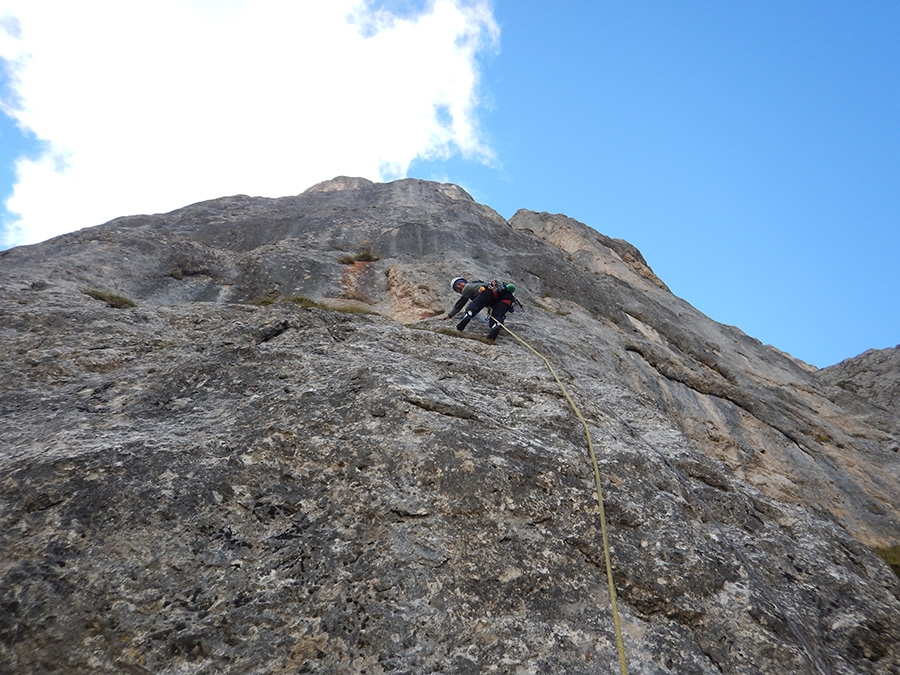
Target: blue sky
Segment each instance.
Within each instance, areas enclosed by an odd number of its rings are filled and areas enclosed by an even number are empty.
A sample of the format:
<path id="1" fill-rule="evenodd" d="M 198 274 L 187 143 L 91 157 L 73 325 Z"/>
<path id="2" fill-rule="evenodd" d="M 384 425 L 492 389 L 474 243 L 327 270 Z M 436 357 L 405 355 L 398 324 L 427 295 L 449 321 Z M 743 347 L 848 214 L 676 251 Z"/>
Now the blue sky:
<path id="1" fill-rule="evenodd" d="M 76 56 L 97 17 L 61 57 L 32 60 L 48 66 L 18 73 L 28 84 L 23 105 L 10 107 L 10 78 L 3 83 L 7 114 L 0 119 L 0 194 L 11 213 L 2 213 L 8 241 L 29 231 L 33 240 L 131 213 L 156 212 L 227 194 L 294 195 L 314 183 L 343 173 L 385 180 L 405 175 L 457 183 L 507 218 L 520 208 L 565 214 L 637 246 L 671 290 L 706 314 L 821 368 L 873 348 L 896 347 L 900 334 L 900 3 L 893 1 L 613 2 L 438 1 L 432 9 L 424 2 L 380 2 L 366 8 L 364 43 L 338 32 L 312 52 L 273 51 L 249 73 L 253 82 L 313 81 L 328 116 L 301 124 L 289 121 L 304 113 L 285 98 L 265 106 L 266 114 L 289 108 L 292 115 L 254 123 L 261 107 L 244 109 L 241 100 L 266 98 L 274 86 L 251 91 L 186 122 L 187 113 L 168 119 L 172 105 L 151 109 L 152 119 L 139 117 L 153 93 L 122 91 L 140 63 L 123 75 Z M 23 34 L 27 50 L 39 55 L 65 39 L 28 16 L 28 4 L 0 0 L 0 22 L 7 8 L 6 32 Z M 204 120 L 225 115 L 235 108 L 224 129 L 236 163 L 221 177 L 203 163 L 217 139 L 197 140 Z M 228 23 L 201 2 L 162 1 L 159 27 L 172 24 L 170 10 L 190 22 Z M 79 88 L 87 103 L 57 120 L 51 111 L 71 100 L 51 96 L 74 78 L 56 63 L 78 63 Z M 196 29 L 183 49 L 172 48 L 172 72 L 155 63 L 170 84 L 199 57 Z M 13 162 L 22 155 L 45 159 L 42 176 L 20 180 L 15 201 Z M 344 0 L 343 15 L 293 17 L 323 36 L 359 2 Z M 132 96 L 135 121 L 120 128 L 101 112 Z M 84 210 L 50 211 L 46 203 L 69 203 L 94 180 L 99 184 Z M 269 29 L 246 27 L 253 3 L 233 0 L 228 9 L 249 38 Z M 128 155 L 115 155 L 116 147 L 158 129 L 160 133 Z M 348 142 L 315 148 L 303 129 Z M 135 179 L 108 189 L 115 176 L 99 169 L 113 164 Z M 121 169 L 138 150 L 153 173 Z M 332 79 L 317 79 L 323 54 L 331 65 Z M 361 63 L 373 63 L 368 78 L 353 80 Z M 355 98 L 345 93 L 365 89 L 374 77 L 380 85 Z M 117 82 L 118 99 L 104 99 L 110 81 Z M 112 135 L 107 155 L 88 157 Z M 259 155 L 259 146 L 283 148 L 279 155 Z M 119 15 L 112 24 L 119 33 L 130 19 Z M 180 173 L 171 168 L 174 157 L 190 170 Z M 128 30 L 141 31 L 147 16 Z M 270 176 L 258 167 L 279 166 Z M 39 229 L 42 217 L 54 227 Z"/>
<path id="2" fill-rule="evenodd" d="M 467 184 L 475 196 L 509 217 L 519 208 L 565 213 L 610 236 L 626 239 L 640 249 L 651 266 L 674 292 L 710 316 L 822 368 L 872 348 L 894 347 L 900 338 L 900 2 L 560 2 L 547 12 L 547 3 L 500 0 L 494 7 L 501 34 L 499 53 L 485 60 L 484 83 L 494 106 L 483 118 L 503 170 L 414 162 L 412 173 L 443 175 Z"/>

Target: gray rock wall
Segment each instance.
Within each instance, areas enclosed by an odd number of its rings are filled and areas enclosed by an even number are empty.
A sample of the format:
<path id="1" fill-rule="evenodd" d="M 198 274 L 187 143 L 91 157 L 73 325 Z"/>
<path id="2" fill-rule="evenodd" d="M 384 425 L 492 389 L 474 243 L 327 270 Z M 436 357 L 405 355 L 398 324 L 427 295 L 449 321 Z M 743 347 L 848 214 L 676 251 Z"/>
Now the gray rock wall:
<path id="1" fill-rule="evenodd" d="M 820 373 L 820 378 L 829 383 L 840 387 L 867 400 L 892 415 L 896 423 L 900 418 L 900 346 L 892 348 L 879 350 L 869 350 L 860 355 L 824 369 Z"/>
<path id="2" fill-rule="evenodd" d="M 668 292 L 636 250 L 562 216 L 521 213 L 509 224 L 456 187 L 409 180 L 383 185 L 339 178 L 282 201 L 233 196 L 166 214 L 132 217 L 0 254 L 0 416 L 0 671 L 21 673 L 618 672 L 618 662 L 591 466 L 582 429 L 544 362 L 506 333 L 493 345 L 477 339 L 487 328 L 474 321 L 463 336 L 437 317 L 455 301 L 447 285 L 452 275 L 513 278 L 526 308 L 510 316 L 508 327 L 549 358 L 588 422 L 599 460 L 626 653 L 632 673 L 900 673 L 900 581 L 867 546 L 893 546 L 899 541 L 897 433 L 886 411 L 731 327 L 717 325 Z M 125 296 L 136 305 L 117 309 L 83 292 L 92 289 Z M 340 263 L 365 249 L 378 260 Z"/>

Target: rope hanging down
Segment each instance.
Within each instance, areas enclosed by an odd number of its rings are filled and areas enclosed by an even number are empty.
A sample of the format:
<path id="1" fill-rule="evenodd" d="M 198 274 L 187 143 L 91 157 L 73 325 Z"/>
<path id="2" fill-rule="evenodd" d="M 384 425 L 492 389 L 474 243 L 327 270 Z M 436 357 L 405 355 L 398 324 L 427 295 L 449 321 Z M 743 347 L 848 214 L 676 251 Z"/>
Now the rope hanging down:
<path id="1" fill-rule="evenodd" d="M 637 440 L 660 458 L 673 473 L 681 486 L 689 493 L 702 510 L 709 521 L 715 526 L 723 540 L 727 543 L 746 571 L 749 577 L 754 580 L 768 601 L 779 613 L 819 675 L 829 675 L 830 671 L 823 662 L 799 625 L 793 619 L 748 558 L 732 540 L 721 523 L 715 517 L 705 502 L 694 489 L 672 460 L 647 441 L 638 431 L 606 405 L 601 403 L 602 407 Z"/>
<path id="2" fill-rule="evenodd" d="M 729 537 L 721 523 L 715 518 L 706 504 L 691 486 L 685 477 L 667 456 L 650 443 L 635 429 L 608 406 L 601 403 L 603 409 L 635 438 L 663 461 L 672 472 L 685 490 L 689 493 L 735 554 L 749 575 L 756 583 L 772 606 L 778 611 L 817 672 L 821 675 L 826 675 L 830 672 L 803 632 L 756 570 L 750 561 Z M 622 647 L 614 589 L 612 583 L 606 533 L 605 519 L 599 481 L 599 471 L 586 422 L 573 402 L 548 360 L 519 336 L 504 325 L 500 324 L 511 335 L 543 360 L 547 365 L 585 429 L 598 488 L 597 493 L 600 506 L 601 525 L 607 568 L 607 573 L 611 589 L 612 605 L 620 651 L 620 664 L 625 675 L 624 647 Z"/>
<path id="3" fill-rule="evenodd" d="M 611 604 L 612 615 L 615 631 L 621 675 L 627 675 L 628 671 L 620 620 L 618 611 L 616 591 L 612 573 L 612 569 L 604 504 L 599 467 L 589 431 L 588 424 L 548 359 L 517 334 L 502 323 L 497 322 L 501 327 L 538 357 L 545 363 L 583 427 L 586 439 L 594 475 L 604 557 Z"/>

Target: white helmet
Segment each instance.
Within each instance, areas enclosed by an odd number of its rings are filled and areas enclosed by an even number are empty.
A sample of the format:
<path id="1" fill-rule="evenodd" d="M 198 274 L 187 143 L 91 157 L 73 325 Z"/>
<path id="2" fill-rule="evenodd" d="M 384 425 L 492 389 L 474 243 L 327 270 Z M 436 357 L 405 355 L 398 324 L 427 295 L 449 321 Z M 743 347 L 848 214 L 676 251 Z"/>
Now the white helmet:
<path id="1" fill-rule="evenodd" d="M 456 291 L 456 287 L 459 282 L 468 283 L 466 279 L 462 277 L 455 277 L 451 282 L 450 287 L 451 285 L 451 290 Z"/>

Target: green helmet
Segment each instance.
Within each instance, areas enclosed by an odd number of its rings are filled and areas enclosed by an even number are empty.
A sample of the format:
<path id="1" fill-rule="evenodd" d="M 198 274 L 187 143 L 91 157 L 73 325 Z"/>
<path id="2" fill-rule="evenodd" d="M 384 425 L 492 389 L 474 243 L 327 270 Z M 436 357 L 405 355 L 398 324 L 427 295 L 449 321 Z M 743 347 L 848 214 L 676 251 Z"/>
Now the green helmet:
<path id="1" fill-rule="evenodd" d="M 515 293 L 516 289 L 516 288 L 515 284 L 511 282 L 507 282 L 506 284 L 505 282 L 505 288 L 508 292 L 513 293 Z"/>

